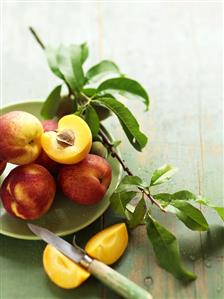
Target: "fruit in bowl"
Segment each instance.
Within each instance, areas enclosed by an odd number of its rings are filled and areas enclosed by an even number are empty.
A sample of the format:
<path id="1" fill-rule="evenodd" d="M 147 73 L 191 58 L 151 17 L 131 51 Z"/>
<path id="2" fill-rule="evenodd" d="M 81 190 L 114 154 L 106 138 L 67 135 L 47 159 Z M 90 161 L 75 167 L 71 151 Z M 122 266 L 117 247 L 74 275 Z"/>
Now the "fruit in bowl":
<path id="1" fill-rule="evenodd" d="M 0 161 L 0 175 L 3 173 L 6 167 L 7 163 L 6 161 Z"/>
<path id="2" fill-rule="evenodd" d="M 91 132 L 86 122 L 82 118 L 77 116 L 73 114 L 74 115 L 67 115 L 61 118 L 58 123 L 58 127 L 57 132 L 53 131 L 45 132 L 41 137 L 41 143 L 44 150 L 49 157 L 53 160 L 59 163 L 66 164 L 72 164 L 80 162 L 89 152 L 91 148 L 92 142 L 92 137 Z"/>
<path id="3" fill-rule="evenodd" d="M 53 160 L 47 155 L 43 149 L 41 149 L 41 151 L 34 163 L 41 165 L 44 167 L 54 175 L 58 172 L 60 166 L 57 162 Z M 56 132 L 58 126 L 58 122 L 54 120 L 44 120 L 46 121 L 42 121 L 44 132 L 54 131 Z"/>
<path id="4" fill-rule="evenodd" d="M 92 146 L 90 152 L 92 154 L 94 154 L 102 157 L 106 159 L 108 155 L 108 152 L 106 148 L 102 143 L 103 142 L 98 141 L 94 141 L 92 144 Z"/>
<path id="5" fill-rule="evenodd" d="M 111 182 L 112 176 L 112 170 L 110 165 L 105 159 L 101 157 L 96 155 L 88 154 L 84 160 L 77 164 L 71 165 L 66 165 L 61 168 L 59 172 L 58 182 L 63 194 L 76 203 L 84 205 L 89 205 L 94 204 L 100 201 L 104 196 Z"/>
<path id="6" fill-rule="evenodd" d="M 12 111 L 0 116 L 0 130 L 1 134 L 0 143 L 0 160 L 6 160 L 11 163 L 19 165 L 27 164 L 33 162 L 37 158 L 40 153 L 41 149 L 40 138 L 43 132 L 43 128 L 41 122 L 33 115 L 29 113 L 22 111 Z"/>
<path id="7" fill-rule="evenodd" d="M 42 121 L 42 125 L 44 130 L 44 132 L 52 131 L 56 131 L 58 127 L 58 122 L 56 120 L 48 119 L 50 120 L 46 120 Z"/>
<path id="8" fill-rule="evenodd" d="M 43 167 L 39 165 L 33 163 L 31 164 L 18 166 L 12 170 L 9 174 L 5 179 L 2 184 L 0 192 L 0 196 L 4 207 L 8 213 L 19 218 L 24 219 L 29 219 L 31 220 L 40 218 L 44 214 L 48 211 L 52 204 L 55 196 L 56 188 L 54 179 L 50 173 Z"/>

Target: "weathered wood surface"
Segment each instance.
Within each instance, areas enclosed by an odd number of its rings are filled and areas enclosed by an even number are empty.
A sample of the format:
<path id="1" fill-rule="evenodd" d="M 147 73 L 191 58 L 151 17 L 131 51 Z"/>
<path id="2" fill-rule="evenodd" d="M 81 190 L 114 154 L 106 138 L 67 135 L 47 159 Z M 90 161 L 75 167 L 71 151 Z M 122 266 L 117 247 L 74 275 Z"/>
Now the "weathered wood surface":
<path id="1" fill-rule="evenodd" d="M 57 80 L 49 71 L 42 52 L 35 43 L 27 29 L 28 25 L 34 26 L 40 33 L 44 41 L 55 44 L 88 41 L 91 51 L 87 66 L 103 57 L 116 61 L 124 72 L 137 79 L 148 88 L 151 98 L 151 108 L 149 113 L 145 113 L 139 103 L 130 101 L 129 106 L 137 115 L 143 129 L 150 137 L 149 145 L 143 153 L 136 153 L 126 141 L 115 120 L 109 120 L 107 125 L 112 127 L 116 137 L 124 139 L 122 146 L 122 152 L 131 169 L 147 178 L 154 168 L 168 162 L 175 164 L 181 170 L 174 181 L 169 187 L 170 191 L 185 188 L 201 193 L 210 198 L 214 203 L 223 204 L 223 139 L 222 74 L 221 55 L 222 50 L 221 3 L 217 2 L 160 2 L 118 3 L 114 2 L 86 3 L 80 2 L 48 3 L 11 3 L 7 0 L 3 5 L 3 27 L 1 104 L 7 104 L 13 101 L 45 98 Z M 144 226 L 140 226 L 130 234 L 129 247 L 124 257 L 115 265 L 116 269 L 150 291 L 156 299 L 170 298 L 175 299 L 218 299 L 224 296 L 224 276 L 223 249 L 224 231 L 221 223 L 215 213 L 205 212 L 212 226 L 208 233 L 191 233 L 173 217 L 156 212 L 161 222 L 166 224 L 179 238 L 184 261 L 187 267 L 197 273 L 198 279 L 193 283 L 185 285 L 157 266 L 151 246 L 146 238 Z M 0 236 L 1 299 L 27 298 L 40 299 L 69 298 L 114 299 L 119 297 L 92 278 L 78 290 L 64 291 L 53 285 L 44 275 L 41 263 L 43 243 L 20 241 Z M 109 210 L 102 218 L 78 234 L 81 243 L 101 228 L 115 222 L 117 218 Z"/>

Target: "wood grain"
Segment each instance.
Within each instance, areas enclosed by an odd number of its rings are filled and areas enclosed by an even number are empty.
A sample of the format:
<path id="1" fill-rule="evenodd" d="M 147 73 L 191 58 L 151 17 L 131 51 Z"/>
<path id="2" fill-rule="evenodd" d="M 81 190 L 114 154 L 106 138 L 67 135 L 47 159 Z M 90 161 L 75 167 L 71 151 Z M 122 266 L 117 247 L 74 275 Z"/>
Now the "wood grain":
<path id="1" fill-rule="evenodd" d="M 97 63 L 102 57 L 116 61 L 123 72 L 140 81 L 148 89 L 151 99 L 150 113 L 144 113 L 144 107 L 134 101 L 128 101 L 129 108 L 136 114 L 143 130 L 149 137 L 149 144 L 143 153 L 138 153 L 129 145 L 116 120 L 112 118 L 105 122 L 116 137 L 122 139 L 121 149 L 124 158 L 135 173 L 142 175 L 147 179 L 155 168 L 169 161 L 181 170 L 171 185 L 162 187 L 161 191 L 172 191 L 185 188 L 201 193 L 217 204 L 223 204 L 223 145 L 222 68 L 221 64 L 222 46 L 221 4 L 217 0 L 212 3 L 185 1 L 164 3 L 160 1 L 156 2 L 103 2 L 97 3 L 65 2 L 49 3 L 3 3 L 3 63 L 2 94 L 1 105 L 17 100 L 44 98 L 58 81 L 49 71 L 42 52 L 35 43 L 27 29 L 28 25 L 33 25 L 46 42 L 55 44 L 87 41 L 90 47 L 90 56 L 86 68 L 93 63 Z M 146 237 L 144 226 L 140 226 L 130 233 L 130 242 L 126 253 L 114 266 L 114 268 L 148 290 L 157 299 L 220 299 L 224 297 L 224 270 L 223 248 L 224 233 L 222 224 L 215 213 L 203 208 L 209 221 L 212 225 L 210 231 L 202 234 L 191 232 L 171 215 L 164 216 L 154 207 L 154 215 L 178 236 L 184 263 L 189 270 L 195 271 L 198 276 L 196 281 L 186 285 L 175 279 L 157 265 L 152 248 Z M 41 257 L 44 244 L 40 242 L 18 241 L 0 235 L 1 286 L 1 299 L 31 298 L 27 291 L 31 279 L 29 268 L 32 267 L 32 299 L 74 298 L 97 299 L 118 299 L 117 295 L 92 278 L 77 290 L 65 291 L 54 286 L 44 275 L 41 262 Z M 109 210 L 102 218 L 78 234 L 78 244 L 84 244 L 96 231 L 121 220 Z M 17 284 L 20 277 L 23 283 Z M 29 255 L 23 252 L 33 252 Z M 72 236 L 66 238 L 71 241 Z"/>

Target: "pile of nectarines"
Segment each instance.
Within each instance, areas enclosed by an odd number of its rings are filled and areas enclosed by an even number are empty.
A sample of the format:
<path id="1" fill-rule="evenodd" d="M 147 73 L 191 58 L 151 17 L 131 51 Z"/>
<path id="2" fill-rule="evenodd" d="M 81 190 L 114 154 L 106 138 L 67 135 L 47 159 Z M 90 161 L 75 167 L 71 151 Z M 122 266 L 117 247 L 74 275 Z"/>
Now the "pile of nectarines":
<path id="1" fill-rule="evenodd" d="M 74 115 L 67 115 L 63 117 L 58 121 L 53 120 L 49 120 L 41 122 L 37 117 L 29 113 L 21 111 L 13 111 L 0 116 L 0 176 L 3 172 L 8 162 L 19 166 L 14 168 L 3 181 L 0 191 L 0 196 L 3 204 L 6 211 L 12 215 L 22 219 L 37 219 L 47 212 L 50 208 L 53 202 L 56 191 L 56 184 L 60 187 L 63 193 L 73 202 L 84 205 L 90 205 L 99 202 L 104 196 L 110 184 L 112 177 L 111 165 L 103 158 L 106 154 L 105 149 L 102 157 L 89 153 L 92 146 L 92 152 L 96 153 L 96 148 L 100 148 L 100 143 L 92 145 L 92 137 L 91 132 L 86 122 L 78 116 Z"/>

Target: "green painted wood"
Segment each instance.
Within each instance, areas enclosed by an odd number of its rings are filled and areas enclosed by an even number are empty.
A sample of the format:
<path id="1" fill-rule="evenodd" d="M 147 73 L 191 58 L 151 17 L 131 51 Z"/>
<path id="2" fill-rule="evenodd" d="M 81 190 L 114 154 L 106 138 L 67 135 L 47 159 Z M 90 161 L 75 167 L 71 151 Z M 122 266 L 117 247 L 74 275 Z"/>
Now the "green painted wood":
<path id="1" fill-rule="evenodd" d="M 117 122 L 112 118 L 105 123 L 118 138 L 122 139 L 121 149 L 123 156 L 134 172 L 148 178 L 154 169 L 167 161 L 179 167 L 179 172 L 172 184 L 162 187 L 163 191 L 172 191 L 184 188 L 203 193 L 215 203 L 223 204 L 223 140 L 221 62 L 221 3 L 161 3 L 150 3 L 46 3 L 42 4 L 14 3 L 4 4 L 4 37 L 10 37 L 3 47 L 3 84 L 2 93 L 4 105 L 11 101 L 45 97 L 58 82 L 49 72 L 41 51 L 33 41 L 26 28 L 30 24 L 36 27 L 44 39 L 56 44 L 59 40 L 68 43 L 72 41 L 80 42 L 86 39 L 91 47 L 90 61 L 86 64 L 98 62 L 100 56 L 117 62 L 123 72 L 139 80 L 148 88 L 151 99 L 150 113 L 144 113 L 139 103 L 132 101 L 128 102 L 129 107 L 136 113 L 142 128 L 150 137 L 149 144 L 143 153 L 136 152 L 128 144 Z M 157 265 L 151 246 L 146 238 L 144 226 L 140 226 L 130 233 L 129 245 L 124 255 L 113 267 L 118 271 L 149 291 L 156 299 L 220 299 L 224 297 L 223 225 L 215 213 L 206 211 L 207 218 L 212 225 L 210 232 L 202 234 L 191 232 L 171 215 L 164 216 L 154 208 L 154 215 L 176 233 L 180 242 L 182 257 L 187 268 L 196 272 L 198 280 L 187 285 L 179 282 Z M 1 299 L 27 298 L 40 299 L 71 298 L 83 299 L 116 299 L 121 298 L 92 277 L 77 290 L 67 291 L 62 290 L 53 285 L 44 274 L 41 259 L 44 243 L 17 241 L 0 235 L 0 247 Z M 82 245 L 97 231 L 120 220 L 110 210 L 99 220 L 78 234 L 78 242 Z"/>

